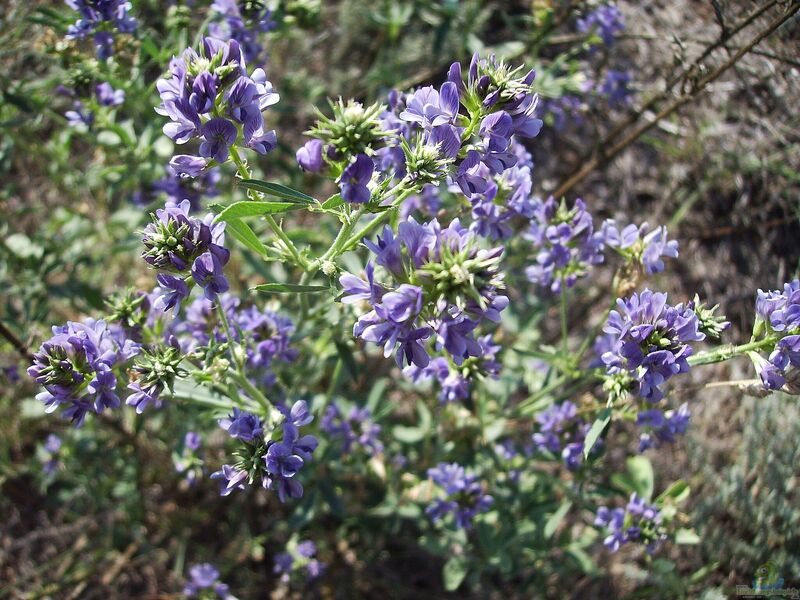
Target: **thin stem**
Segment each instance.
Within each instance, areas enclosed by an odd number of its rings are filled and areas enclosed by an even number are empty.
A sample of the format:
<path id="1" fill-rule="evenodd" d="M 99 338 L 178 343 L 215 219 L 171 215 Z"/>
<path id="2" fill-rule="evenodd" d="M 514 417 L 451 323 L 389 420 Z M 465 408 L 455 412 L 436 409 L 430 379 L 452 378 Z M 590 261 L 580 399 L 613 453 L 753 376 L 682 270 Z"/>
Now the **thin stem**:
<path id="1" fill-rule="evenodd" d="M 245 391 L 269 414 L 272 406 L 267 397 L 250 382 L 246 375 L 244 362 L 240 354 L 231 346 L 230 353 L 236 367 L 235 373 L 233 375 L 236 382 L 240 384 Z M 229 322 L 222 303 L 218 301 L 216 307 L 225 334 L 229 344 L 233 344 L 233 338 Z"/>
<path id="2" fill-rule="evenodd" d="M 777 340 L 775 337 L 766 337 L 764 339 L 739 345 L 728 344 L 711 350 L 705 351 L 689 357 L 686 361 L 692 366 L 710 364 L 722 362 L 731 358 L 742 355 L 750 351 L 754 351 L 773 346 Z"/>
<path id="3" fill-rule="evenodd" d="M 565 279 L 562 279 L 560 298 L 560 318 L 561 324 L 562 346 L 563 357 L 566 361 L 568 357 L 569 348 L 568 343 L 568 322 L 567 320 L 568 316 L 567 295 L 568 287 Z"/>
<path id="4" fill-rule="evenodd" d="M 26 345 L 8 328 L 0 321 L 0 336 L 4 337 L 23 358 L 32 363 L 35 358 Z"/>
<path id="5" fill-rule="evenodd" d="M 264 215 L 265 220 L 272 230 L 275 235 L 279 238 L 291 256 L 294 263 L 305 270 L 309 265 L 308 261 L 299 253 L 298 249 L 276 221 L 272 215 Z M 240 178 L 247 179 L 251 178 L 251 174 L 247 166 L 240 156 L 235 146 L 230 148 L 230 154 L 233 161 L 236 164 Z M 255 200 L 257 192 L 248 189 L 248 197 Z"/>

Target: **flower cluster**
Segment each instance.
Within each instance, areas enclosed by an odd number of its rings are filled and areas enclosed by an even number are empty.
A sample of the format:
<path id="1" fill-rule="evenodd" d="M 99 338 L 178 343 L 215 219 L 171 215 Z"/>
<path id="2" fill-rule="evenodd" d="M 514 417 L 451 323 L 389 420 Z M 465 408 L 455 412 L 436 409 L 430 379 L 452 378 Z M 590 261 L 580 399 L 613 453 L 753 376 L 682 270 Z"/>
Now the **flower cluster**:
<path id="1" fill-rule="evenodd" d="M 320 429 L 332 439 L 340 441 L 342 454 L 348 454 L 359 448 L 363 449 L 366 453 L 374 456 L 383 452 L 383 444 L 380 439 L 381 426 L 373 421 L 371 411 L 365 407 L 354 406 L 345 416 L 340 408 L 335 402 L 327 407 L 320 424 Z"/>
<path id="2" fill-rule="evenodd" d="M 152 184 L 152 192 L 165 194 L 167 202 L 178 204 L 184 200 L 189 200 L 191 212 L 201 211 L 203 198 L 211 198 L 218 195 L 217 185 L 220 179 L 219 169 L 214 168 L 205 170 L 197 178 L 182 177 L 171 165 L 165 167 L 166 176 Z"/>
<path id="3" fill-rule="evenodd" d="M 259 39 L 260 35 L 274 29 L 276 24 L 272 17 L 272 12 L 259 0 L 214 0 L 210 8 L 216 20 L 209 24 L 208 31 L 211 36 L 225 41 L 235 39 L 240 44 L 243 57 L 248 63 L 261 64 L 266 57 L 264 48 Z"/>
<path id="4" fill-rule="evenodd" d="M 262 111 L 279 101 L 279 95 L 274 93 L 263 69 L 257 68 L 248 76 L 240 45 L 236 40 L 223 41 L 213 38 L 204 38 L 199 54 L 188 47 L 180 57 L 174 57 L 170 63 L 169 78 L 158 80 L 157 87 L 162 101 L 156 112 L 170 118 L 171 122 L 164 126 L 164 133 L 179 145 L 196 138 L 200 140 L 199 155 L 175 155 L 170 164 L 179 175 L 198 177 L 207 166 L 224 163 L 228 158 L 234 145 L 246 146 L 261 154 L 267 153 L 277 145 L 275 131 L 265 131 Z"/>
<path id="5" fill-rule="evenodd" d="M 56 434 L 49 434 L 42 448 L 44 457 L 42 471 L 45 475 L 53 475 L 58 469 L 61 463 L 58 457 L 58 453 L 62 445 L 62 440 Z"/>
<path id="6" fill-rule="evenodd" d="M 203 563 L 191 566 L 189 572 L 190 579 L 185 586 L 183 592 L 188 598 L 208 598 L 205 594 L 209 592 L 213 594 L 221 600 L 233 600 L 233 596 L 230 594 L 228 585 L 222 583 L 219 579 L 220 574 L 218 569 L 213 565 L 209 563 Z"/>
<path id="7" fill-rule="evenodd" d="M 474 518 L 477 514 L 488 511 L 494 499 L 484 492 L 482 487 L 475 476 L 467 473 L 463 467 L 455 463 L 440 463 L 434 468 L 428 469 L 428 477 L 443 490 L 443 495 L 435 499 L 426 509 L 426 513 L 436 522 L 440 521 L 448 515 L 452 515 L 456 527 L 462 529 L 470 529 Z"/>
<path id="8" fill-rule="evenodd" d="M 664 396 L 661 387 L 671 376 L 689 371 L 688 357 L 694 352 L 688 342 L 704 340 L 706 335 L 699 330 L 700 324 L 691 304 L 667 305 L 667 294 L 645 290 L 639 294 L 635 293 L 628 299 L 617 299 L 617 310 L 611 310 L 604 332 L 611 335 L 611 348 L 601 356 L 609 374 L 626 374 L 635 382 L 637 394 L 649 401 L 656 402 Z"/>
<path id="9" fill-rule="evenodd" d="M 663 226 L 651 230 L 647 222 L 638 226 L 630 224 L 621 229 L 614 220 L 608 219 L 603 224 L 601 231 L 601 236 L 605 244 L 615 250 L 629 262 L 642 266 L 648 274 L 662 272 L 665 267 L 662 257 L 676 258 L 678 254 L 678 242 L 674 240 L 667 240 L 667 228 Z"/>
<path id="10" fill-rule="evenodd" d="M 282 440 L 270 439 L 277 436 L 277 428 L 267 439 L 261 420 L 256 415 L 237 409 L 228 418 L 220 420 L 220 424 L 232 437 L 242 443 L 237 455 L 240 460 L 234 465 L 223 465 L 221 469 L 211 475 L 211 479 L 220 479 L 221 495 L 226 496 L 236 489 L 244 489 L 247 484 L 252 484 L 259 477 L 264 488 L 277 491 L 280 501 L 284 503 L 287 498 L 300 498 L 303 494 L 303 487 L 296 476 L 311 457 L 319 442 L 313 435 L 300 435 L 299 429 L 314 420 L 305 401 L 298 401 L 283 411 Z"/>
<path id="11" fill-rule="evenodd" d="M 473 334 L 483 321 L 499 322 L 499 313 L 508 305 L 508 299 L 499 293 L 503 285 L 503 275 L 499 268 L 503 248 L 481 249 L 475 234 L 462 227 L 457 218 L 444 230 L 435 219 L 422 225 L 410 218 L 399 226 L 397 237 L 387 225 L 377 242 L 366 242 L 376 256 L 375 261 L 395 280 L 395 286 L 375 282 L 374 266 L 369 262 L 366 269 L 367 281 L 346 272 L 339 278 L 344 291 L 342 302 L 350 304 L 366 301 L 373 309 L 360 317 L 354 327 L 355 336 L 384 347 L 384 353 L 388 358 L 395 350 L 398 367 L 404 363 L 423 368 L 430 363 L 430 355 L 422 343 L 434 337 L 436 350 L 444 349 L 459 366 L 466 358 L 482 356 L 483 349 Z"/>
<path id="12" fill-rule="evenodd" d="M 564 286 L 572 287 L 578 278 L 586 274 L 590 266 L 603 262 L 603 234 L 594 231 L 591 216 L 586 209 L 584 202 L 578 198 L 572 208 L 568 208 L 565 202 L 558 203 L 551 197 L 536 207 L 526 238 L 532 242 L 536 253 L 535 263 L 526 268 L 526 275 L 531 282 L 541 286 L 548 287 L 555 293 L 561 293 Z"/>
<path id="13" fill-rule="evenodd" d="M 446 82 L 437 89 L 431 86 L 422 87 L 407 95 L 394 91 L 390 93 L 388 107 L 376 104 L 366 108 L 356 102 L 332 104 L 333 117 L 322 117 L 309 133 L 313 138 L 297 152 L 298 162 L 305 171 L 320 172 L 327 163 L 333 176 L 338 178 L 342 197 L 347 202 L 364 203 L 373 200 L 373 179 L 377 170 L 381 183 L 396 178 L 416 191 L 427 185 L 448 180 L 470 199 L 475 194 L 483 195 L 475 201 L 491 223 L 501 219 L 506 194 L 500 185 L 490 190 L 491 177 L 500 174 L 525 159 L 525 153 L 514 145 L 514 137 L 536 137 L 543 123 L 535 115 L 538 99 L 531 88 L 535 75 L 534 70 L 523 74 L 520 68 L 512 68 L 493 56 L 481 60 L 476 53 L 472 59 L 465 79 L 459 62 L 451 65 Z M 526 172 L 512 174 L 505 183 L 510 188 L 525 188 Z M 512 192 L 513 214 L 524 214 L 524 200 Z M 495 229 L 505 236 L 506 228 L 495 223 Z M 488 207 L 493 203 L 499 205 L 495 210 Z"/>
<path id="14" fill-rule="evenodd" d="M 774 290 L 766 292 L 759 290 L 756 305 L 756 313 L 760 323 L 760 328 L 766 329 L 768 335 L 778 338 L 768 362 L 763 362 L 759 373 L 765 388 L 769 390 L 781 389 L 787 383 L 787 369 L 800 367 L 800 280 L 794 280 L 784 285 L 783 290 Z"/>
<path id="15" fill-rule="evenodd" d="M 223 273 L 223 267 L 229 261 L 230 253 L 224 246 L 224 223 L 214 223 L 214 214 L 208 214 L 201 220 L 190 215 L 191 204 L 189 200 L 184 200 L 179 204 L 167 201 L 165 208 L 157 210 L 151 223 L 144 229 L 142 241 L 145 247 L 142 257 L 151 266 L 163 272 L 158 274 L 157 280 L 164 293 L 159 300 L 166 310 L 179 307 L 181 301 L 188 297 L 190 290 L 187 282 L 189 271 L 192 280 L 203 288 L 206 297 L 213 302 L 219 294 L 228 290 L 228 283 Z"/>
<path id="16" fill-rule="evenodd" d="M 493 239 L 508 239 L 514 232 L 513 221 L 527 222 L 532 218 L 539 203 L 531 194 L 533 162 L 531 155 L 524 146 L 512 138 L 509 149 L 517 158 L 517 163 L 499 174 L 492 176 L 485 165 L 480 165 L 474 174 L 486 177 L 487 186 L 484 192 L 471 195 L 473 222 L 471 226 L 479 235 Z"/>
<path id="17" fill-rule="evenodd" d="M 665 443 L 673 443 L 678 435 L 683 435 L 688 428 L 691 415 L 687 403 L 683 403 L 676 411 L 666 411 L 656 408 L 638 411 L 636 424 L 646 430 L 640 434 L 639 451 L 642 452 L 653 447 L 657 447 Z"/>
<path id="18" fill-rule="evenodd" d="M 618 34 L 625 29 L 625 21 L 624 16 L 616 5 L 612 3 L 602 5 L 577 21 L 577 27 L 580 32 L 585 33 L 595 33 L 599 35 L 605 45 L 609 46 L 613 45 Z"/>
<path id="19" fill-rule="evenodd" d="M 309 540 L 305 540 L 296 543 L 293 547 L 291 551 L 287 551 L 276 554 L 274 561 L 273 572 L 281 575 L 281 580 L 288 583 L 292 574 L 301 570 L 305 570 L 305 575 L 308 580 L 315 579 L 323 575 L 326 569 L 326 565 L 315 557 L 317 553 L 317 548 L 313 541 Z"/>
<path id="20" fill-rule="evenodd" d="M 180 366 L 184 359 L 178 340 L 174 336 L 170 336 L 166 345 L 161 344 L 143 348 L 131 372 L 131 381 L 127 388 L 133 392 L 126 400 L 126 404 L 135 408 L 137 414 L 141 414 L 150 404 L 159 409 L 162 404 L 161 394 L 167 389 L 171 390 L 176 379 L 183 378 L 187 372 Z"/>
<path id="21" fill-rule="evenodd" d="M 297 357 L 297 350 L 291 346 L 294 325 L 290 318 L 265 308 L 261 309 L 254 305 L 242 306 L 238 298 L 229 294 L 221 294 L 217 300 L 225 312 L 231 328 L 231 336 L 242 345 L 251 374 L 258 377 L 259 383 L 270 386 L 274 383 L 275 375 L 272 369 L 274 361 L 291 362 Z M 226 334 L 218 319 L 214 304 L 204 297 L 200 297 L 187 306 L 185 314 L 174 327 L 184 349 L 188 352 L 211 343 L 223 343 L 228 341 Z"/>
<path id="22" fill-rule="evenodd" d="M 201 446 L 201 439 L 199 434 L 190 430 L 185 434 L 182 447 L 179 453 L 173 454 L 173 463 L 177 473 L 183 475 L 185 481 L 191 486 L 195 485 L 199 479 L 203 476 L 204 471 L 203 466 L 203 461 L 198 453 Z"/>
<path id="23" fill-rule="evenodd" d="M 595 526 L 606 528 L 608 534 L 604 541 L 604 545 L 615 553 L 623 544 L 633 541 L 641 541 L 647 545 L 648 552 L 652 552 L 660 540 L 665 539 L 666 535 L 661 529 L 662 514 L 656 506 L 649 504 L 635 493 L 633 493 L 625 509 L 619 508 L 611 509 L 603 506 L 598 509 L 594 522 Z"/>
<path id="24" fill-rule="evenodd" d="M 82 101 L 76 98 L 75 92 L 67 88 L 62 87 L 63 93 L 68 96 L 74 99 L 71 110 L 65 112 L 65 117 L 69 126 L 74 127 L 84 126 L 89 128 L 93 125 L 95 117 L 95 109 L 102 107 L 109 109 L 122 105 L 125 99 L 125 91 L 120 89 L 114 89 L 109 82 L 104 82 L 97 84 L 94 88 L 94 100 L 91 98 L 87 99 L 88 105 Z"/>
<path id="25" fill-rule="evenodd" d="M 114 31 L 122 33 L 131 34 L 137 30 L 137 22 L 128 12 L 131 8 L 131 3 L 123 0 L 64 0 L 68 6 L 79 13 L 80 17 L 75 23 L 68 28 L 67 39 L 84 39 L 92 34 L 98 58 L 102 60 L 106 60 L 113 55 Z"/>
<path id="26" fill-rule="evenodd" d="M 577 406 L 572 401 L 566 401 L 555 405 L 536 415 L 536 421 L 539 425 L 539 430 L 532 435 L 533 449 L 539 452 L 548 452 L 561 457 L 566 467 L 571 470 L 578 469 L 583 462 L 585 437 L 591 425 L 578 416 Z M 598 441 L 592 449 L 593 454 L 599 450 L 602 442 Z"/>
<path id="27" fill-rule="evenodd" d="M 118 381 L 115 372 L 140 351 L 139 345 L 126 338 L 117 335 L 102 321 L 88 319 L 83 323 L 68 322 L 65 326 L 53 327 L 53 336 L 42 344 L 27 372 L 38 383 L 46 390 L 37 395 L 37 399 L 43 402 L 48 413 L 63 407 L 62 416 L 73 421 L 77 426 L 81 425 L 88 412 L 102 413 L 106 408 L 116 408 L 121 404 L 117 391 Z"/>
<path id="28" fill-rule="evenodd" d="M 414 364 L 404 368 L 402 372 L 416 383 L 431 380 L 436 381 L 440 387 L 439 400 L 443 403 L 463 401 L 469 398 L 472 382 L 477 378 L 484 377 L 497 378 L 502 366 L 496 358 L 502 346 L 493 343 L 491 334 L 478 337 L 477 341 L 481 348 L 481 355 L 467 358 L 459 365 L 454 364 L 452 360 L 442 356 L 434 357 L 425 368 L 421 368 Z"/>

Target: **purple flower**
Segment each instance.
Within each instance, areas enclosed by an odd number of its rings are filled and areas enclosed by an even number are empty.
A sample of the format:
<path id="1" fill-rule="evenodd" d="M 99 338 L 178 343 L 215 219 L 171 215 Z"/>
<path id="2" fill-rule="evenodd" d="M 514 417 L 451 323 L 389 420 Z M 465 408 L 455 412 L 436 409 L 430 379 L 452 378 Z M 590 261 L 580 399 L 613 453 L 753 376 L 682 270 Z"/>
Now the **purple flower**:
<path id="1" fill-rule="evenodd" d="M 93 38 L 98 58 L 103 61 L 113 55 L 113 30 L 123 33 L 134 33 L 137 26 L 136 20 L 128 14 L 132 3 L 122 0 L 65 0 L 68 6 L 79 13 L 79 19 L 69 26 L 67 33 L 67 39 L 83 39 L 93 34 Z"/>
<path id="2" fill-rule="evenodd" d="M 183 279 L 163 273 L 159 273 L 156 279 L 162 293 L 155 301 L 160 308 L 162 305 L 165 312 L 174 308 L 174 312 L 178 312 L 181 301 L 189 296 L 189 288 Z"/>
<path id="3" fill-rule="evenodd" d="M 383 445 L 380 439 L 381 427 L 372 420 L 372 415 L 368 408 L 356 407 L 352 408 L 346 418 L 335 403 L 331 403 L 327 408 L 320 425 L 320 429 L 329 436 L 341 441 L 341 450 L 343 454 L 349 454 L 359 447 L 364 449 L 369 454 L 374 456 L 383 452 Z"/>
<path id="4" fill-rule="evenodd" d="M 316 173 L 320 171 L 324 165 L 322 155 L 323 145 L 320 140 L 314 139 L 307 142 L 297 151 L 296 156 L 297 161 L 301 168 L 305 171 Z"/>
<path id="5" fill-rule="evenodd" d="M 189 572 L 190 579 L 185 586 L 183 592 L 188 598 L 209 598 L 203 594 L 204 589 L 213 592 L 219 598 L 225 600 L 233 597 L 229 595 L 229 589 L 227 585 L 219 581 L 219 570 L 213 565 L 209 563 L 204 563 L 191 566 Z"/>
<path id="6" fill-rule="evenodd" d="M 228 157 L 230 148 L 233 144 L 237 135 L 236 127 L 227 120 L 222 118 L 217 117 L 212 119 L 203 125 L 202 133 L 203 131 L 204 140 L 200 146 L 200 155 L 204 157 L 212 158 L 221 164 L 226 161 Z"/>
<path id="7" fill-rule="evenodd" d="M 252 441 L 263 436 L 263 428 L 259 417 L 253 414 L 246 412 L 234 407 L 231 415 L 218 421 L 219 425 L 233 438 L 242 440 L 248 442 Z"/>
<path id="8" fill-rule="evenodd" d="M 114 372 L 115 368 L 121 367 L 139 352 L 139 345 L 125 338 L 121 330 L 110 330 L 105 322 L 88 319 L 83 323 L 68 322 L 64 327 L 53 327 L 53 336 L 42 344 L 27 372 L 38 383 L 44 387 L 44 391 L 36 397 L 45 404 L 46 412 L 52 412 L 60 407 L 64 408 L 63 416 L 74 421 L 76 425 L 81 425 L 88 411 L 100 413 L 107 408 L 113 408 L 119 406 L 119 399 L 116 393 L 117 382 Z"/>
<path id="9" fill-rule="evenodd" d="M 215 301 L 218 295 L 228 290 L 229 286 L 228 282 L 222 271 L 222 264 L 216 255 L 210 252 L 206 252 L 195 259 L 192 268 L 192 276 L 196 283 L 202 286 L 204 290 L 205 297 L 211 301 Z"/>
<path id="10" fill-rule="evenodd" d="M 399 114 L 400 119 L 418 124 L 427 130 L 440 125 L 453 124 L 458 113 L 460 103 L 458 89 L 454 83 L 448 81 L 444 83 L 438 92 L 435 88 L 429 86 L 418 89 L 406 98 L 406 109 Z"/>
<path id="11" fill-rule="evenodd" d="M 606 245 L 615 249 L 621 254 L 627 258 L 642 265 L 647 273 L 656 273 L 664 271 L 664 264 L 662 257 L 676 258 L 678 254 L 678 242 L 674 240 L 668 240 L 666 227 L 659 227 L 651 230 L 647 222 L 638 227 L 631 224 L 620 230 L 612 219 L 608 219 L 604 223 L 601 230 L 601 235 Z"/>
<path id="12" fill-rule="evenodd" d="M 535 209 L 529 230 L 526 236 L 533 244 L 536 254 L 534 264 L 526 268 L 526 274 L 529 280 L 536 284 L 549 287 L 554 293 L 561 293 L 562 286 L 572 287 L 578 278 L 585 275 L 591 265 L 602 263 L 604 259 L 602 252 L 603 242 L 602 235 L 593 231 L 592 220 L 582 200 L 578 199 L 572 209 L 568 209 L 564 203 L 557 204 L 554 198 L 550 197 Z"/>
<path id="13" fill-rule="evenodd" d="M 359 154 L 353 162 L 345 168 L 339 182 L 342 199 L 352 203 L 366 203 L 370 200 L 371 194 L 367 186 L 371 179 L 374 169 L 374 163 L 366 154 Z"/>
<path id="14" fill-rule="evenodd" d="M 184 441 L 184 446 L 189 450 L 195 452 L 200 449 L 201 443 L 201 438 L 199 434 L 195 432 L 190 431 L 185 434 Z"/>
<path id="15" fill-rule="evenodd" d="M 438 486 L 442 489 L 444 495 L 434 499 L 431 505 L 426 508 L 426 512 L 435 522 L 441 520 L 450 513 L 453 517 L 456 527 L 462 529 L 470 529 L 475 516 L 480 513 L 485 512 L 491 507 L 493 500 L 491 496 L 484 493 L 482 487 L 475 476 L 467 473 L 463 467 L 455 463 L 439 463 L 436 467 L 428 470 L 428 476 Z"/>
<path id="16" fill-rule="evenodd" d="M 68 125 L 74 127 L 80 125 L 84 125 L 90 128 L 94 120 L 94 114 L 84 106 L 81 102 L 76 100 L 73 104 L 73 109 L 65 113 L 65 116 L 68 122 Z"/>
<path id="17" fill-rule="evenodd" d="M 604 331 L 614 337 L 613 348 L 601 357 L 610 373 L 626 372 L 637 382 L 639 395 L 652 402 L 660 400 L 663 396 L 660 386 L 674 375 L 688 372 L 689 366 L 687 359 L 693 352 L 688 342 L 705 340 L 705 335 L 699 331 L 699 319 L 689 306 L 682 304 L 671 306 L 667 304 L 667 295 L 646 290 L 639 294 L 634 293 L 629 299 L 617 299 L 618 310 L 611 311 Z"/>
<path id="18" fill-rule="evenodd" d="M 170 161 L 169 164 L 176 176 L 182 176 L 191 178 L 195 178 L 200 176 L 206 168 L 208 164 L 207 160 L 203 158 L 191 155 L 174 155 Z"/>
<path id="19" fill-rule="evenodd" d="M 125 96 L 124 90 L 114 90 L 112 86 L 106 82 L 104 82 L 97 85 L 95 89 L 96 94 L 99 104 L 105 106 L 119 106 L 124 102 Z"/>
<path id="20" fill-rule="evenodd" d="M 611 46 L 615 41 L 616 36 L 625 29 L 625 18 L 615 4 L 609 3 L 600 6 L 596 9 L 577 21 L 577 27 L 580 32 L 585 33 L 593 32 L 598 34 L 602 38 L 603 42 L 606 46 Z"/>
<path id="21" fill-rule="evenodd" d="M 247 471 L 237 469 L 229 465 L 223 465 L 220 471 L 215 472 L 210 475 L 210 479 L 220 479 L 220 496 L 227 496 L 236 489 L 245 489 L 245 485 L 248 480 L 248 475 Z"/>
<path id="22" fill-rule="evenodd" d="M 277 24 L 272 18 L 272 12 L 267 8 L 254 3 L 242 3 L 247 10 L 242 10 L 236 0 L 215 0 L 210 7 L 219 19 L 209 24 L 209 32 L 213 37 L 223 40 L 236 39 L 241 45 L 242 55 L 247 62 L 257 64 L 264 59 L 265 51 L 260 40 L 262 34 L 270 31 L 275 28 Z"/>

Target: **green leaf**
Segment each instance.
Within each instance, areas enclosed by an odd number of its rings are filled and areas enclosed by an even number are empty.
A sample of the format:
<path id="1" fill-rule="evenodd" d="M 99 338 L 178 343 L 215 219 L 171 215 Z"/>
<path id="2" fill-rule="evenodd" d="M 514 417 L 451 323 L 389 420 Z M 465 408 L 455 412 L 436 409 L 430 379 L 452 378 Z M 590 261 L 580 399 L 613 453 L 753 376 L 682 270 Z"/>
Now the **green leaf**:
<path id="1" fill-rule="evenodd" d="M 645 500 L 649 501 L 652 496 L 654 485 L 654 474 L 652 466 L 648 458 L 641 456 L 633 456 L 627 460 L 627 469 L 631 477 L 634 489 L 639 496 Z"/>
<path id="2" fill-rule="evenodd" d="M 446 591 L 454 591 L 460 586 L 467 574 L 468 568 L 468 561 L 463 555 L 457 555 L 448 559 L 443 568 L 443 578 Z"/>
<path id="3" fill-rule="evenodd" d="M 553 513 L 547 521 L 544 528 L 544 536 L 546 540 L 552 537 L 559 526 L 572 506 L 572 502 L 568 500 L 564 500 L 557 510 Z"/>
<path id="4" fill-rule="evenodd" d="M 304 206 L 293 202 L 263 201 L 239 201 L 227 207 L 218 215 L 217 219 L 221 221 L 227 221 L 231 219 L 237 219 L 245 217 L 258 216 L 268 214 L 273 214 L 301 209 Z"/>
<path id="5" fill-rule="evenodd" d="M 324 209 L 331 209 L 336 208 L 340 206 L 344 203 L 344 199 L 342 198 L 340 194 L 334 194 L 320 206 Z"/>
<path id="6" fill-rule="evenodd" d="M 310 204 L 317 204 L 316 200 L 310 196 L 281 184 L 262 181 L 255 179 L 246 179 L 238 181 L 239 185 L 247 189 L 257 191 L 262 193 L 305 205 Z"/>
<path id="7" fill-rule="evenodd" d="M 695 545 L 700 542 L 700 538 L 694 530 L 690 529 L 683 528 L 676 531 L 675 538 L 675 543 L 685 545 Z"/>
<path id="8" fill-rule="evenodd" d="M 226 221 L 225 232 L 229 234 L 235 239 L 246 247 L 252 250 L 262 256 L 267 256 L 268 252 L 266 248 L 246 222 L 239 219 L 230 219 Z"/>
<path id="9" fill-rule="evenodd" d="M 268 283 L 256 286 L 252 289 L 259 292 L 270 293 L 316 293 L 328 291 L 332 288 L 328 286 L 314 285 L 306 285 L 282 283 Z"/>
<path id="10" fill-rule="evenodd" d="M 44 249 L 40 246 L 32 241 L 29 237 L 21 233 L 15 233 L 8 236 L 5 240 L 5 244 L 10 251 L 18 257 L 22 259 L 40 259 L 44 253 Z"/>
<path id="11" fill-rule="evenodd" d="M 687 482 L 683 480 L 678 480 L 669 486 L 657 499 L 657 501 L 661 501 L 667 498 L 673 499 L 677 504 L 687 499 L 690 493 L 690 488 Z"/>
<path id="12" fill-rule="evenodd" d="M 605 408 L 599 413 L 597 418 L 590 429 L 585 438 L 584 445 L 584 458 L 588 458 L 591 451 L 599 438 L 609 425 L 612 412 L 610 408 Z"/>
<path id="13" fill-rule="evenodd" d="M 419 443 L 424 437 L 425 433 L 420 427 L 410 427 L 401 425 L 397 425 L 393 427 L 392 431 L 394 438 L 401 442 L 412 444 Z"/>

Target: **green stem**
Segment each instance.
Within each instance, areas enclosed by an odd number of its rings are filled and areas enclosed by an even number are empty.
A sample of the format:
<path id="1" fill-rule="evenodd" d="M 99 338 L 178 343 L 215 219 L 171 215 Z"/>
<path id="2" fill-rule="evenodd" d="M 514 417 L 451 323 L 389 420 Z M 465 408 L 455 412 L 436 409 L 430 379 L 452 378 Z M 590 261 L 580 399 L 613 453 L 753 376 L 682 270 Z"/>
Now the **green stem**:
<path id="1" fill-rule="evenodd" d="M 563 358 L 567 360 L 569 351 L 568 340 L 568 308 L 567 293 L 568 289 L 566 279 L 562 279 L 560 294 L 560 314 Z"/>
<path id="2" fill-rule="evenodd" d="M 276 221 L 272 215 L 264 215 L 265 220 L 272 230 L 275 235 L 279 238 L 291 256 L 294 264 L 306 270 L 309 266 L 308 261 L 299 253 L 298 249 Z M 230 150 L 230 154 L 233 161 L 236 165 L 240 176 L 244 179 L 251 179 L 251 174 L 247 166 L 240 156 L 236 147 L 234 145 Z M 256 192 L 249 190 L 247 195 L 252 199 L 256 199 Z"/>
<path id="3" fill-rule="evenodd" d="M 341 247 L 339 254 L 346 252 L 350 248 L 364 238 L 370 235 L 376 229 L 390 218 L 392 213 L 399 205 L 406 198 L 416 192 L 416 188 L 411 188 L 403 191 L 386 211 L 377 216 L 360 230 L 350 237 Z"/>
<path id="4" fill-rule="evenodd" d="M 248 394 L 254 400 L 269 414 L 272 406 L 267 397 L 250 382 L 245 373 L 245 364 L 240 354 L 233 348 L 234 341 L 227 316 L 221 302 L 217 301 L 216 307 L 226 338 L 231 346 L 229 351 L 235 365 L 234 379 Z"/>
<path id="5" fill-rule="evenodd" d="M 691 366 L 710 364 L 724 361 L 751 351 L 755 351 L 773 346 L 778 339 L 774 337 L 767 337 L 761 340 L 738 345 L 729 344 L 699 353 L 689 357 L 687 361 Z"/>

